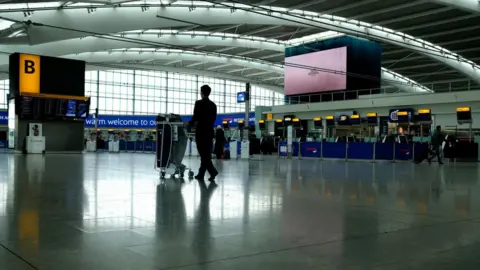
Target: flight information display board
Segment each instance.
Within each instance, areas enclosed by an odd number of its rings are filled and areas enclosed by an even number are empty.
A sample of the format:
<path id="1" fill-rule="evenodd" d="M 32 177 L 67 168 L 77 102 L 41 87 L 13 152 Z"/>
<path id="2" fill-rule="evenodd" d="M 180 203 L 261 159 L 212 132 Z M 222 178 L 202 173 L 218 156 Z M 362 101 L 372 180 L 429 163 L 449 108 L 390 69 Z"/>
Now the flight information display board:
<path id="1" fill-rule="evenodd" d="M 90 100 L 80 100 L 66 99 L 50 98 L 26 96 L 20 96 L 16 98 L 16 114 L 22 119 L 57 120 L 61 120 L 84 121 L 88 116 Z"/>

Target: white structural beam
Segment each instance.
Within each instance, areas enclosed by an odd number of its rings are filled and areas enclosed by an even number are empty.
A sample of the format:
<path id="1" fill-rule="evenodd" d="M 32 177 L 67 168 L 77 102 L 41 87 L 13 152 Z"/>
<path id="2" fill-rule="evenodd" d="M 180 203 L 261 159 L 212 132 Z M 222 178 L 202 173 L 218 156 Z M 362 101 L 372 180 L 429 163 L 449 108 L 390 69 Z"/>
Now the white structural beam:
<path id="1" fill-rule="evenodd" d="M 280 65 L 259 63 L 254 61 L 215 56 L 197 53 L 179 52 L 144 52 L 140 54 L 138 52 L 130 51 L 118 51 L 114 52 L 96 52 L 71 55 L 65 57 L 85 61 L 89 63 L 100 63 L 122 61 L 142 61 L 154 59 L 155 60 L 167 60 L 171 59 L 185 61 L 196 61 L 200 62 L 189 66 L 191 67 L 202 64 L 206 62 L 244 66 L 244 68 L 229 71 L 226 73 L 232 73 L 239 72 L 251 69 L 259 69 L 269 73 L 284 74 L 284 68 Z M 388 81 L 404 91 L 409 92 L 431 92 L 431 90 L 411 80 L 393 72 L 382 68 L 382 78 Z"/>
<path id="2" fill-rule="evenodd" d="M 385 80 L 391 80 L 396 82 L 400 81 L 404 83 L 400 83 L 392 84 L 395 86 L 399 89 L 405 92 L 423 93 L 428 92 L 433 92 L 433 91 L 426 87 L 421 85 L 414 81 L 398 74 L 383 68 L 382 69 L 382 79 Z"/>
<path id="3" fill-rule="evenodd" d="M 0 45 L 0 51 L 13 53 L 18 52 L 34 54 L 39 54 L 51 56 L 61 56 L 79 54 L 85 53 L 86 47 L 93 52 L 111 51 L 112 52 L 116 50 L 129 51 L 135 54 L 144 54 L 143 57 L 151 54 L 153 50 L 150 47 L 158 42 L 169 45 L 176 46 L 205 46 L 214 44 L 217 46 L 235 46 L 220 50 L 218 52 L 239 47 L 254 49 L 237 55 L 244 55 L 261 51 L 277 51 L 278 53 L 272 54 L 262 57 L 266 59 L 270 57 L 275 57 L 283 55 L 287 43 L 277 40 L 267 40 L 259 41 L 257 37 L 235 38 L 224 38 L 207 33 L 197 34 L 194 38 L 189 34 L 182 34 L 172 33 L 159 35 L 147 33 L 140 34 L 133 33 L 122 36 L 127 39 L 133 37 L 143 44 L 139 44 L 131 42 L 100 38 L 101 37 L 88 37 L 80 39 L 72 39 L 59 41 L 55 42 L 55 47 L 50 44 L 41 44 L 33 46 L 4 46 Z M 8 55 L 4 54 L 0 56 L 0 67 L 8 65 Z M 195 60 L 200 62 L 189 65 L 189 67 L 195 67 L 205 62 L 198 60 L 198 53 Z M 187 59 L 174 59 L 166 64 L 168 65 L 177 63 Z M 248 63 L 257 62 L 261 60 L 249 59 Z M 148 62 L 154 61 L 155 58 L 141 60 Z M 133 60 L 130 56 L 126 59 L 118 59 L 121 60 Z M 225 63 L 225 65 L 232 65 L 232 63 Z M 399 74 L 396 78 L 401 78 Z"/>
<path id="4" fill-rule="evenodd" d="M 206 64 L 208 62 L 197 62 L 199 63 L 195 63 L 188 65 L 184 66 L 188 68 L 189 68 L 198 66 Z"/>
<path id="5" fill-rule="evenodd" d="M 430 0 L 428 1 L 457 8 L 470 12 L 475 13 L 480 13 L 480 2 L 477 0 Z"/>
<path id="6" fill-rule="evenodd" d="M 177 60 L 200 62 L 202 63 L 207 62 L 225 64 L 229 64 L 247 67 L 254 69 L 266 70 L 278 73 L 283 73 L 285 69 L 280 65 L 274 65 L 260 62 L 253 60 L 248 60 L 217 56 L 185 51 L 181 52 L 172 52 L 156 51 L 139 53 L 132 51 L 122 51 L 108 52 L 102 51 L 102 52 L 80 53 L 82 54 L 68 55 L 64 58 L 76 59 L 85 61 L 89 63 L 99 63 L 121 61 L 141 61 L 153 59 L 156 60 L 172 60 L 179 61 Z"/>
<path id="7" fill-rule="evenodd" d="M 273 72 L 270 71 L 264 71 L 255 73 L 247 74 L 246 77 L 253 77 L 261 75 L 269 74 Z"/>
<path id="8" fill-rule="evenodd" d="M 231 66 L 232 64 L 227 63 L 227 64 L 220 65 L 208 68 L 205 70 L 215 70 Z"/>
<path id="9" fill-rule="evenodd" d="M 67 39 L 77 38 L 91 35 L 163 27 L 188 26 L 192 23 L 182 23 L 186 21 L 203 25 L 242 24 L 246 23 L 262 25 L 284 25 L 325 29 L 384 42 L 418 52 L 443 63 L 457 70 L 474 81 L 480 84 L 480 67 L 474 63 L 454 53 L 433 44 L 406 34 L 382 27 L 359 21 L 336 16 L 298 10 L 284 11 L 280 8 L 263 7 L 254 9 L 235 6 L 227 3 L 217 3 L 215 8 L 199 4 L 194 12 L 190 12 L 184 7 L 171 6 L 158 9 L 151 8 L 143 13 L 138 7 L 130 6 L 123 6 L 115 8 L 102 8 L 89 15 L 84 8 L 80 8 L 57 10 L 40 10 L 35 12 L 31 20 L 44 26 L 31 26 L 28 31 L 31 44 L 38 44 Z M 12 11 L 1 15 L 6 19 L 16 21 L 24 21 L 24 13 Z M 236 8 L 235 12 L 231 13 L 231 8 Z M 174 20 L 162 19 L 164 18 L 176 18 Z M 157 18 L 157 13 L 163 17 Z M 195 6 L 195 0 L 191 4 Z"/>

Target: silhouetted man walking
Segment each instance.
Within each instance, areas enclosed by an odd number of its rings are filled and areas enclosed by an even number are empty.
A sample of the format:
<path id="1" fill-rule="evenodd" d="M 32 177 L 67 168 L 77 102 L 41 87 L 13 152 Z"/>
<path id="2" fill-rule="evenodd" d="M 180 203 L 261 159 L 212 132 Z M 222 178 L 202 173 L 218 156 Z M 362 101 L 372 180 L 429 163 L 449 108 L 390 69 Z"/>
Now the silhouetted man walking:
<path id="1" fill-rule="evenodd" d="M 212 162 L 212 156 L 214 132 L 214 124 L 217 114 L 217 108 L 215 103 L 208 98 L 211 92 L 211 88 L 207 85 L 203 85 L 201 88 L 201 100 L 196 101 L 193 116 L 191 122 L 192 125 L 196 125 L 196 141 L 197 147 L 201 160 L 201 164 L 198 173 L 195 177 L 198 180 L 204 180 L 205 173 L 207 170 L 210 176 L 209 180 L 213 182 L 218 173 Z"/>
<path id="2" fill-rule="evenodd" d="M 437 126 L 435 131 L 431 139 L 431 145 L 438 159 L 438 164 L 443 164 L 442 158 L 443 152 L 442 144 L 443 144 L 445 137 L 441 130 L 441 126 Z M 435 156 L 435 155 L 427 159 L 430 164 L 432 160 Z"/>

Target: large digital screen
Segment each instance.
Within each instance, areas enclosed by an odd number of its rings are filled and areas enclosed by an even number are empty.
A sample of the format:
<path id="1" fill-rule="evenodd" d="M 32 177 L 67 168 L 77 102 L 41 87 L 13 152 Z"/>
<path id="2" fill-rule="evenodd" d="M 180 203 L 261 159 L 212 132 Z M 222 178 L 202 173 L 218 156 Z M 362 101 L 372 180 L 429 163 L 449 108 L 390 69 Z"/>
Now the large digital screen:
<path id="1" fill-rule="evenodd" d="M 284 78 L 285 95 L 297 95 L 322 92 L 328 91 L 343 90 L 347 89 L 347 46 L 338 48 L 288 57 L 285 58 L 285 80 Z"/>
<path id="2" fill-rule="evenodd" d="M 244 103 L 246 99 L 246 92 L 238 92 L 237 95 L 237 103 Z"/>

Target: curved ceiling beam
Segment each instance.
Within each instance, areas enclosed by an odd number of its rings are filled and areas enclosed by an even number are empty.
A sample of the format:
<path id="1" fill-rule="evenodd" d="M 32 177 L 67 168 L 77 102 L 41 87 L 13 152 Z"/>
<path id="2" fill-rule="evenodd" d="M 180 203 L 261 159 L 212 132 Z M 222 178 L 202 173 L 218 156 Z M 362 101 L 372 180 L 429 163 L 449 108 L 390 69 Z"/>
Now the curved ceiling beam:
<path id="1" fill-rule="evenodd" d="M 0 46 L 0 51 L 7 52 L 19 52 L 52 56 L 59 56 L 85 53 L 86 48 L 91 52 L 95 52 L 136 47 L 140 48 L 145 47 L 151 47 L 148 43 L 160 42 L 170 44 L 176 46 L 205 46 L 212 45 L 231 46 L 256 49 L 284 52 L 286 42 L 278 40 L 269 40 L 259 41 L 259 37 L 231 38 L 225 38 L 217 36 L 213 33 L 209 33 L 197 34 L 193 33 L 173 34 L 159 33 L 153 34 L 126 34 L 125 37 L 134 37 L 147 43 L 145 45 L 122 41 L 93 37 L 88 37 L 81 39 L 73 39 L 58 41 L 53 43 L 41 44 L 33 46 Z M 391 71 L 384 69 L 388 81 L 397 81 L 402 84 L 408 82 L 409 86 L 404 85 L 401 90 L 409 92 L 418 92 L 418 88 L 424 91 L 431 91 L 427 88 L 419 84 Z M 0 66 L 8 64 L 8 55 L 0 55 Z M 259 59 L 254 61 L 260 62 Z"/>
<path id="2" fill-rule="evenodd" d="M 428 0 L 431 2 L 438 3 L 444 5 L 453 7 L 464 10 L 465 11 L 473 13 L 480 13 L 480 2 L 477 0 Z"/>
<path id="3" fill-rule="evenodd" d="M 262 83 L 251 78 L 242 76 L 232 75 L 227 73 L 211 71 L 185 67 L 177 67 L 157 65 L 139 64 L 125 64 L 103 65 L 87 65 L 87 70 L 109 70 L 116 69 L 153 70 L 187 74 L 193 74 L 223 79 L 228 80 L 245 82 L 250 82 L 251 84 L 279 93 L 283 95 L 284 91 L 283 87 Z"/>
<path id="4" fill-rule="evenodd" d="M 169 52 L 167 51 L 156 51 L 151 52 L 147 51 L 108 51 L 110 52 L 103 51 L 101 52 L 90 52 L 72 55 L 66 55 L 65 58 L 81 60 L 91 63 L 98 63 L 122 61 L 137 61 L 160 60 L 174 60 L 191 61 L 207 63 L 208 62 L 214 63 L 235 65 L 247 67 L 283 74 L 284 71 L 283 66 L 261 63 L 254 60 L 247 60 L 227 57 L 223 57 L 193 52 L 183 51 L 178 52 L 174 51 Z"/>
<path id="5" fill-rule="evenodd" d="M 285 48 L 285 43 L 279 40 L 263 41 L 255 40 L 255 37 L 245 38 L 221 37 L 213 33 L 193 34 L 184 33 L 178 34 L 159 33 L 157 34 L 126 34 L 122 39 L 119 35 L 118 40 L 108 39 L 92 36 L 87 37 L 80 39 L 73 39 L 63 40 L 51 43 L 40 44 L 32 46 L 26 45 L 18 45 L 14 46 L 8 45 L 0 45 L 0 51 L 10 53 L 19 52 L 52 56 L 59 56 L 71 54 L 109 50 L 127 48 L 151 48 L 156 47 L 155 44 L 168 44 L 176 47 L 183 46 L 214 46 L 237 47 L 284 52 Z M 4 56 L 0 61 L 0 65 L 8 64 L 8 56 Z M 129 42 L 124 38 L 133 38 L 143 43 Z"/>
<path id="6" fill-rule="evenodd" d="M 162 28 L 184 26 L 201 25 L 239 24 L 280 25 L 325 29 L 379 41 L 406 48 L 422 54 L 441 62 L 465 75 L 480 84 L 480 66 L 452 52 L 428 42 L 403 33 L 364 22 L 336 16 L 300 10 L 292 10 L 288 11 L 284 8 L 270 7 L 258 7 L 254 8 L 244 5 L 226 4 L 222 3 L 215 6 L 193 1 L 189 6 L 196 8 L 190 12 L 188 6 L 177 7 L 175 3 L 168 7 L 151 8 L 143 12 L 138 6 L 104 7 L 90 14 L 86 10 L 88 6 L 57 10 L 45 10 L 37 11 L 32 15 L 31 20 L 42 25 L 29 28 L 28 33 L 32 45 L 60 40 L 83 37 L 98 34 L 106 34 L 141 29 Z M 23 11 L 12 11 L 7 13 L 2 13 L 2 18 L 15 21 L 24 21 Z"/>
<path id="7" fill-rule="evenodd" d="M 208 62 L 222 64 L 229 64 L 236 65 L 263 70 L 269 72 L 284 75 L 284 68 L 280 65 L 258 63 L 254 61 L 202 54 L 195 52 L 171 52 L 127 51 L 111 51 L 109 52 L 95 52 L 70 55 L 64 56 L 67 58 L 82 60 L 91 63 L 113 62 L 124 61 L 138 61 L 161 60 L 178 60 L 187 61 Z M 382 75 L 383 80 L 394 81 L 390 83 L 403 91 L 410 92 L 432 92 L 431 90 L 405 77 L 391 71 L 382 68 Z"/>

